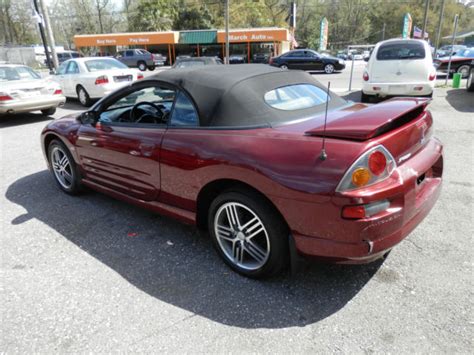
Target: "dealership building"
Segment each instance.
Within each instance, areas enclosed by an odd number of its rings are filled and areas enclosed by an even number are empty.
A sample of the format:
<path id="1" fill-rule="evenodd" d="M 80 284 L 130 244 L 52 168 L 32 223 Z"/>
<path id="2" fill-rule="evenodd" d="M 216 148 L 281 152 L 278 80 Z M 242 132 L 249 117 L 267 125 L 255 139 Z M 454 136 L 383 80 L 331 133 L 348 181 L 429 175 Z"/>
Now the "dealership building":
<path id="1" fill-rule="evenodd" d="M 143 48 L 153 53 L 159 53 L 168 57 L 172 65 L 177 56 L 217 56 L 223 58 L 225 54 L 225 30 L 196 30 L 194 31 L 177 31 L 155 32 L 127 33 L 76 35 L 74 39 L 76 50 L 94 52 L 100 55 L 113 55 L 118 50 L 133 48 Z M 230 55 L 236 55 L 243 56 L 246 61 L 250 63 L 259 54 L 267 54 L 275 56 L 288 51 L 290 46 L 290 39 L 289 30 L 282 28 L 254 28 L 250 29 L 239 29 L 231 30 L 229 34 L 230 50 Z"/>

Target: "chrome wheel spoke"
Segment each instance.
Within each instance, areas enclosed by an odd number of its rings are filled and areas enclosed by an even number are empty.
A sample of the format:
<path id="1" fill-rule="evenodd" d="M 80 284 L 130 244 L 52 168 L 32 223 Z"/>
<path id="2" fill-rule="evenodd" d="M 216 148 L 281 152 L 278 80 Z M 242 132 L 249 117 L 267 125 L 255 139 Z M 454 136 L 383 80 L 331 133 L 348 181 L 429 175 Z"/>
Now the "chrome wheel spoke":
<path id="1" fill-rule="evenodd" d="M 251 241 L 248 241 L 245 245 L 245 249 L 248 254 L 254 259 L 258 262 L 263 262 L 266 258 L 268 253 L 259 246 Z"/>
<path id="2" fill-rule="evenodd" d="M 232 252 L 234 261 L 241 264 L 243 262 L 244 250 L 242 243 L 236 242 L 234 244 L 233 242 Z"/>
<path id="3" fill-rule="evenodd" d="M 239 217 L 236 206 L 232 204 L 230 204 L 230 205 L 226 207 L 226 212 L 229 223 L 231 226 L 239 228 L 241 227 Z"/>
<path id="4" fill-rule="evenodd" d="M 265 231 L 265 229 L 262 223 L 259 221 L 257 225 L 252 228 L 252 231 L 249 233 L 246 232 L 246 239 L 249 240 L 252 238 Z"/>
<path id="5" fill-rule="evenodd" d="M 68 156 L 66 154 L 61 148 L 55 147 L 51 155 L 51 163 L 55 177 L 61 186 L 67 189 L 71 187 L 74 181 L 73 173 Z"/>
<path id="6" fill-rule="evenodd" d="M 235 238 L 234 232 L 231 228 L 221 225 L 217 225 L 217 236 L 222 239 L 232 242 L 236 239 Z"/>

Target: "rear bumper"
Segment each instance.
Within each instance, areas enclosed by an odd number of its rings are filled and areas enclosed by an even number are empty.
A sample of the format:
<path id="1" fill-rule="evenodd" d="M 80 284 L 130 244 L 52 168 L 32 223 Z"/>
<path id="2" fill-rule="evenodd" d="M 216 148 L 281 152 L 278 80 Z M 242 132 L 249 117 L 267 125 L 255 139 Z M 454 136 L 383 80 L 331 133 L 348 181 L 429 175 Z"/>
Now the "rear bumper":
<path id="1" fill-rule="evenodd" d="M 443 163 L 442 146 L 438 140 L 432 138 L 422 151 L 400 166 L 395 170 L 390 181 L 385 181 L 378 187 L 367 188 L 364 192 L 348 193 L 343 197 L 333 197 L 333 205 L 325 210 L 334 209 L 335 213 L 328 212 L 321 226 L 322 234 L 326 234 L 324 238 L 314 235 L 305 235 L 292 229 L 297 251 L 303 255 L 321 258 L 339 263 L 366 263 L 381 257 L 388 251 L 409 235 L 428 214 L 435 204 L 441 192 Z M 388 198 L 390 202 L 390 208 L 372 217 L 355 220 L 343 219 L 337 211 L 342 210 L 342 205 L 353 204 L 362 204 Z M 327 238 L 327 234 L 333 233 L 334 238 Z"/>
<path id="2" fill-rule="evenodd" d="M 24 100 L 12 100 L 12 102 L 4 102 L 0 104 L 0 114 L 13 113 L 23 113 L 40 110 L 46 109 L 53 108 L 64 105 L 66 98 L 62 95 L 53 95 L 49 97 L 39 97 L 34 99 Z"/>
<path id="3" fill-rule="evenodd" d="M 129 85 L 134 81 L 124 81 L 122 82 L 109 82 L 108 84 L 100 85 L 96 85 L 89 90 L 86 88 L 91 99 L 99 99 L 103 97 L 108 95 L 116 90 L 128 85 Z"/>
<path id="4" fill-rule="evenodd" d="M 431 81 L 420 82 L 400 83 L 382 83 L 364 82 L 362 90 L 364 94 L 370 95 L 385 96 L 395 96 L 399 95 L 414 96 L 419 96 L 428 95 L 432 94 L 435 84 L 435 80 Z"/>

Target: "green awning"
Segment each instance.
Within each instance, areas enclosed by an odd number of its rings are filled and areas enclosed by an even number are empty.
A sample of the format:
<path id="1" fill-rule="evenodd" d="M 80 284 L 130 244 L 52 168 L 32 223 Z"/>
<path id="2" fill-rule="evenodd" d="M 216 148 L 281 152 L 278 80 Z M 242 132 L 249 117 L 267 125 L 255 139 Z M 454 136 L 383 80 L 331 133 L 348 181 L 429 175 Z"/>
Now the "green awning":
<path id="1" fill-rule="evenodd" d="M 179 44 L 206 44 L 217 43 L 217 30 L 205 30 L 201 31 L 181 31 L 179 35 Z"/>

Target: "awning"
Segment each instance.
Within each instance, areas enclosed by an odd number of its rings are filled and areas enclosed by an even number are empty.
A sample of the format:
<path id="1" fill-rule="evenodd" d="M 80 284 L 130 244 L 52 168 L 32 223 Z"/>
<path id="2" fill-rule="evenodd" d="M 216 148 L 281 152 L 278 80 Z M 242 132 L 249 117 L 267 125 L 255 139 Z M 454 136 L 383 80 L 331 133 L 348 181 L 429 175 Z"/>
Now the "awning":
<path id="1" fill-rule="evenodd" d="M 179 44 L 206 44 L 217 43 L 217 30 L 206 30 L 202 31 L 181 31 L 179 35 Z"/>

